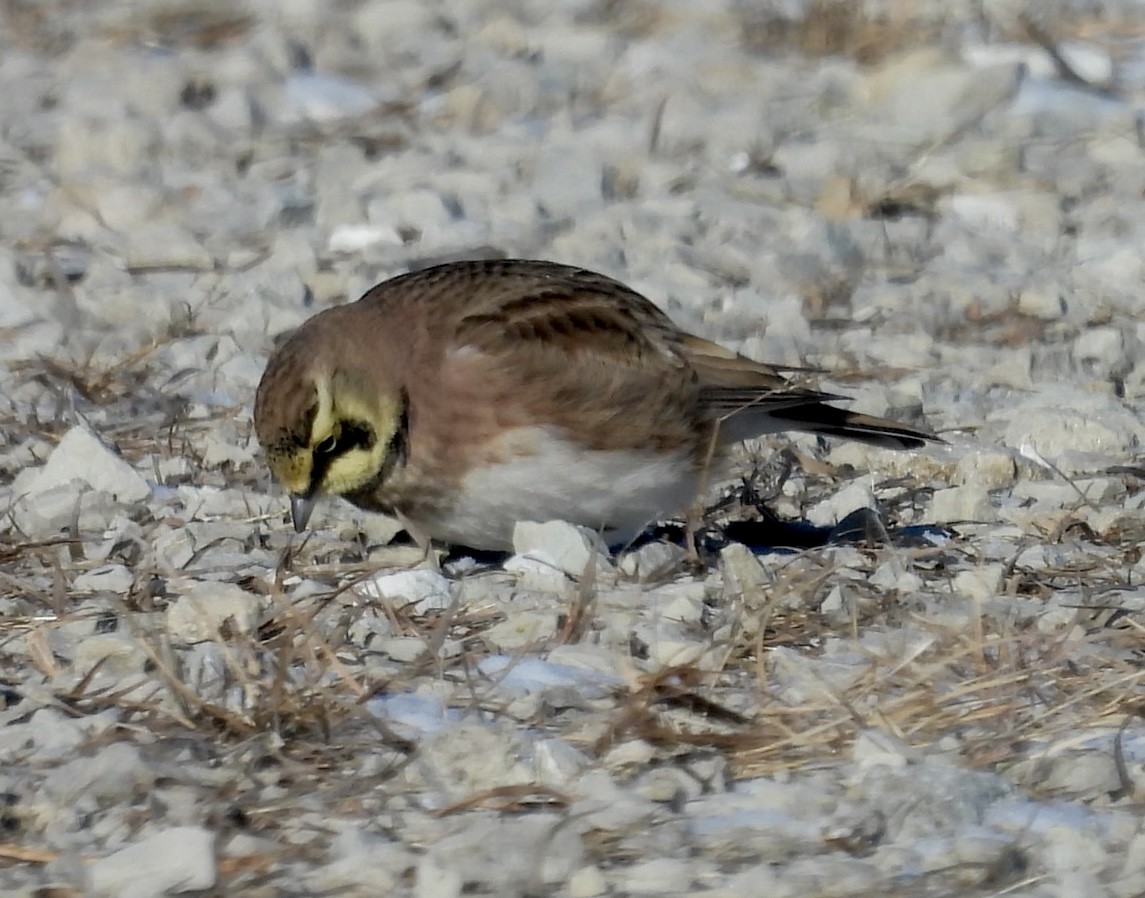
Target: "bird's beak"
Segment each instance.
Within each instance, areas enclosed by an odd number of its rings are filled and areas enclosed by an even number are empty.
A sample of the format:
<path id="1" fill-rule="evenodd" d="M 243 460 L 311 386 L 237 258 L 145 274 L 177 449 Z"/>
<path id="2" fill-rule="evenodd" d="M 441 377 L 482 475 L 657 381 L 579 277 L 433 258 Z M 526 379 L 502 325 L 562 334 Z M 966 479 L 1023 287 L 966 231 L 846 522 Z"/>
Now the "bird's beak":
<path id="1" fill-rule="evenodd" d="M 315 498 L 299 494 L 292 494 L 290 499 L 291 505 L 291 513 L 293 525 L 296 532 L 302 532 L 306 527 L 315 506 Z"/>

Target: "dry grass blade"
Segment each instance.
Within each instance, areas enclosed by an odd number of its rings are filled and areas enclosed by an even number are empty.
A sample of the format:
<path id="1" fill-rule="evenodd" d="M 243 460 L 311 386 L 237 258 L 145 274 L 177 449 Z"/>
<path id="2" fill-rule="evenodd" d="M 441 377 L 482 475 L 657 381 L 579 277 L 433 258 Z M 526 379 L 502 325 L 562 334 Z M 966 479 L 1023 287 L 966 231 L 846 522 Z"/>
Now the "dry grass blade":
<path id="1" fill-rule="evenodd" d="M 435 810 L 432 814 L 437 817 L 449 816 L 463 811 L 481 808 L 511 813 L 526 810 L 534 810 L 540 807 L 565 807 L 571 803 L 571 797 L 557 790 L 534 784 L 522 784 L 494 788 L 469 796 L 464 799 Z"/>

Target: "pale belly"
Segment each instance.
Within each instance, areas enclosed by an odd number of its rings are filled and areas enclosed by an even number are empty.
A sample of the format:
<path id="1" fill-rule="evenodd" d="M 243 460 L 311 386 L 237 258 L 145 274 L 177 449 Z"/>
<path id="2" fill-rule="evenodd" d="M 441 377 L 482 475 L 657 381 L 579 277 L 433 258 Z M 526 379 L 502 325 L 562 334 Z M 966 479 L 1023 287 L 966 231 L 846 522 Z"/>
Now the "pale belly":
<path id="1" fill-rule="evenodd" d="M 506 461 L 469 472 L 444 507 L 428 518 L 410 520 L 433 539 L 477 549 L 511 550 L 513 529 L 518 521 L 564 520 L 598 531 L 607 545 L 616 546 L 630 541 L 652 523 L 689 509 L 705 484 L 687 451 L 667 455 L 644 452 L 583 450 L 549 429 L 537 427 L 516 433 L 513 440 L 531 450 Z"/>

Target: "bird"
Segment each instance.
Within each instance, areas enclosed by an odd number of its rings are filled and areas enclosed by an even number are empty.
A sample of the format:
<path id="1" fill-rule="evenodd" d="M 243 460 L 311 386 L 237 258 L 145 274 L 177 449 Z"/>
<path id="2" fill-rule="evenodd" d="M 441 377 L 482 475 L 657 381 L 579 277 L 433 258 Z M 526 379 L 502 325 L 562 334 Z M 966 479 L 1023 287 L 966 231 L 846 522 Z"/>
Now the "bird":
<path id="1" fill-rule="evenodd" d="M 735 443 L 775 432 L 804 431 L 898 449 L 918 448 L 939 438 L 928 432 L 830 405 L 846 397 L 819 391 L 781 374 L 792 372 L 756 361 L 679 328 L 655 303 L 611 277 L 581 268 L 541 260 L 489 259 L 447 262 L 382 281 L 353 303 L 331 307 L 306 320 L 270 357 L 255 394 L 254 429 L 274 478 L 288 491 L 294 530 L 303 531 L 320 496 L 339 496 L 362 509 L 394 515 L 417 542 L 497 552 L 512 549 L 514 526 L 521 521 L 563 520 L 594 530 L 609 547 L 623 546 L 655 524 L 694 507 L 712 478 L 725 469 Z"/>

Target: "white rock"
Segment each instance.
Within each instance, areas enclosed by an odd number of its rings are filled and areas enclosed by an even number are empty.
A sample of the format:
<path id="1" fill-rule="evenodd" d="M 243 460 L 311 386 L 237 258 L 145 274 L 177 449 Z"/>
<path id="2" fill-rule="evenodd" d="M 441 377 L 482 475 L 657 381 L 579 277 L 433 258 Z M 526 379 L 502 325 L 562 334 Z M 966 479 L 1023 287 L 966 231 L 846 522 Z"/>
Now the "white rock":
<path id="1" fill-rule="evenodd" d="M 1020 64 L 1026 67 L 1029 76 L 1042 79 L 1059 78 L 1058 63 L 1043 48 L 1032 43 L 1010 43 L 998 41 L 987 44 L 970 44 L 962 48 L 961 57 L 976 67 L 989 68 L 1003 64 Z M 1097 45 L 1068 40 L 1056 41 L 1053 48 L 1079 76 L 1090 84 L 1108 84 L 1115 76 L 1115 64 L 1108 50 Z"/>
<path id="2" fill-rule="evenodd" d="M 533 746 L 533 760 L 537 781 L 552 788 L 565 788 L 577 776 L 584 772 L 590 765 L 590 760 L 585 754 L 563 739 L 558 738 L 542 739 Z"/>
<path id="3" fill-rule="evenodd" d="M 1125 863 L 1124 872 L 1128 874 L 1138 874 L 1145 873 L 1145 832 L 1138 832 L 1133 836 L 1128 845 L 1125 854 Z"/>
<path id="4" fill-rule="evenodd" d="M 818 526 L 833 526 L 854 511 L 865 508 L 877 511 L 878 504 L 868 480 L 864 478 L 853 481 L 807 511 L 806 520 Z"/>
<path id="5" fill-rule="evenodd" d="M 515 524 L 513 538 L 514 553 L 548 563 L 577 581 L 605 561 L 599 549 L 600 541 L 592 531 L 563 521 L 534 522 L 522 521 Z"/>
<path id="6" fill-rule="evenodd" d="M 134 576 L 128 568 L 121 564 L 109 564 L 78 575 L 72 582 L 72 589 L 78 592 L 85 592 L 107 591 L 125 595 L 134 583 Z"/>
<path id="7" fill-rule="evenodd" d="M 419 188 L 395 193 L 388 193 L 373 200 L 366 206 L 367 220 L 373 226 L 389 230 L 400 235 L 403 229 L 414 229 L 424 235 L 429 232 L 442 232 L 449 226 L 452 217 L 440 194 L 427 188 Z"/>
<path id="8" fill-rule="evenodd" d="M 654 580 L 667 575 L 679 567 L 687 553 L 683 547 L 668 542 L 649 542 L 639 548 L 626 552 L 619 557 L 617 564 L 619 570 L 627 576 L 643 581 Z"/>
<path id="9" fill-rule="evenodd" d="M 931 502 L 930 516 L 935 523 L 952 523 L 972 521 L 996 521 L 997 514 L 986 488 L 977 482 L 935 491 Z"/>
<path id="10" fill-rule="evenodd" d="M 1040 510 L 1076 507 L 1082 500 L 1082 495 L 1090 502 L 1099 503 L 1112 501 L 1123 492 L 1123 485 L 1111 478 L 1076 479 L 1072 483 L 1060 479 L 1048 480 L 1023 480 L 1013 486 L 1012 494 L 1015 499 L 1031 501 Z"/>
<path id="11" fill-rule="evenodd" d="M 649 591 L 648 596 L 649 604 L 653 603 L 660 617 L 665 620 L 700 625 L 705 615 L 705 592 L 702 583 L 684 581 L 679 583 L 666 584 Z"/>
<path id="12" fill-rule="evenodd" d="M 73 666 L 78 673 L 86 674 L 99 665 L 99 672 L 122 678 L 142 675 L 151 658 L 141 647 L 137 639 L 129 632 L 118 631 L 109 633 L 91 633 L 75 642 L 71 653 Z"/>
<path id="13" fill-rule="evenodd" d="M 409 636 L 396 636 L 381 639 L 376 642 L 377 649 L 395 661 L 402 663 L 410 663 L 423 657 L 429 649 L 428 641 L 419 637 Z"/>
<path id="14" fill-rule="evenodd" d="M 158 130 L 154 123 L 138 118 L 119 117 L 109 118 L 73 114 L 61 117 L 55 155 L 57 172 L 65 178 L 101 170 L 133 177 L 153 152 L 158 139 Z"/>
<path id="15" fill-rule="evenodd" d="M 974 486 L 981 490 L 996 490 L 1011 486 L 1017 474 L 1017 466 L 1012 453 L 995 449 L 977 449 L 967 453 L 958 458 L 953 476 L 953 483 L 960 485 Z"/>
<path id="16" fill-rule="evenodd" d="M 520 588 L 542 593 L 549 592 L 561 595 L 568 591 L 572 584 L 569 578 L 554 562 L 529 555 L 513 555 L 504 562 L 503 568 L 506 572 L 514 575 Z"/>
<path id="17" fill-rule="evenodd" d="M 94 894 L 114 898 L 158 898 L 166 894 L 176 894 L 212 888 L 216 880 L 213 832 L 200 827 L 184 826 L 163 830 L 113 854 L 93 861 L 88 869 L 90 889 Z"/>
<path id="18" fill-rule="evenodd" d="M 43 789 L 59 804 L 70 804 L 82 796 L 101 804 L 129 802 L 137 792 L 148 790 L 154 781 L 154 776 L 137 747 L 128 743 L 116 742 L 101 749 L 93 757 L 73 759 L 53 770 L 43 782 Z"/>
<path id="19" fill-rule="evenodd" d="M 896 142 L 935 143 L 955 134 L 987 113 L 1012 101 L 1021 83 L 1022 70 L 1019 65 L 1002 64 L 988 69 L 973 70 L 930 46 L 895 58 L 873 71 L 867 78 L 867 87 L 883 118 L 886 138 Z"/>
<path id="20" fill-rule="evenodd" d="M 484 725 L 472 722 L 463 722 L 444 728 L 421 741 L 421 749 L 416 769 L 409 772 L 449 799 L 456 799 L 502 786 L 526 784 L 532 782 L 532 771 L 520 758 L 519 736 L 502 727 Z"/>
<path id="21" fill-rule="evenodd" d="M 214 259 L 187 227 L 175 221 L 150 221 L 146 227 L 136 228 L 129 232 L 129 238 L 125 252 L 125 260 L 128 267 L 138 270 L 154 270 L 175 269 L 195 271 L 211 271 L 215 266 Z"/>
<path id="22" fill-rule="evenodd" d="M 571 151 L 568 146 L 560 144 L 546 145 L 538 161 L 533 184 L 533 195 L 537 203 L 550 218 L 561 218 L 582 215 L 603 205 L 602 185 L 603 169 L 601 160 L 592 153 Z"/>
<path id="23" fill-rule="evenodd" d="M 416 0 L 386 0 L 386 2 L 369 2 L 361 4 L 353 13 L 354 33 L 358 39 L 365 41 L 371 51 L 385 57 L 394 57 L 403 54 L 418 54 L 424 50 L 428 36 L 440 27 L 435 10 Z"/>
<path id="24" fill-rule="evenodd" d="M 689 861 L 679 858 L 662 857 L 639 861 L 624 868 L 619 877 L 620 889 L 624 894 L 641 895 L 663 895 L 680 892 L 681 887 L 686 888 L 693 882 L 696 871 Z"/>
<path id="25" fill-rule="evenodd" d="M 427 853 L 420 858 L 417 865 L 414 886 L 414 898 L 460 898 L 464 882 L 463 876 L 454 864 L 450 863 L 448 858 L 435 853 Z"/>
<path id="26" fill-rule="evenodd" d="M 251 633 L 261 622 L 266 599 L 250 593 L 233 583 L 209 581 L 200 581 L 191 584 L 187 591 L 168 606 L 165 617 L 166 628 L 172 640 L 186 644 L 219 639 L 224 625 L 236 633 Z"/>
<path id="27" fill-rule="evenodd" d="M 895 559 L 890 561 L 879 564 L 869 578 L 868 582 L 879 589 L 906 596 L 916 595 L 923 590 L 924 583 L 921 577 L 910 571 L 904 570 L 902 564 Z"/>
<path id="28" fill-rule="evenodd" d="M 608 889 L 607 880 L 598 867 L 594 866 L 587 866 L 574 871 L 570 877 L 567 884 L 570 898 L 595 898 L 606 893 Z"/>
<path id="29" fill-rule="evenodd" d="M 9 328 L 21 328 L 31 324 L 37 317 L 36 313 L 30 305 L 11 288 L 4 278 L 0 277 L 0 327 Z"/>
<path id="30" fill-rule="evenodd" d="M 899 740 L 882 731 L 874 730 L 863 730 L 857 737 L 852 749 L 852 759 L 860 770 L 875 767 L 905 768 L 910 761 L 917 758 L 917 753 Z"/>
<path id="31" fill-rule="evenodd" d="M 161 530 L 153 535 L 153 549 L 157 561 L 165 570 L 172 571 L 182 570 L 195 556 L 195 541 L 185 527 L 173 527 L 168 530 Z"/>
<path id="32" fill-rule="evenodd" d="M 948 199 L 947 203 L 950 213 L 962 220 L 968 227 L 978 231 L 994 231 L 1017 232 L 1021 223 L 1019 212 L 1010 198 L 1002 194 L 955 194 Z"/>
<path id="33" fill-rule="evenodd" d="M 413 861 L 401 848 L 390 842 L 365 832 L 353 824 L 341 824 L 345 826 L 333 841 L 330 851 L 337 859 L 315 871 L 307 880 L 307 887 L 329 894 L 345 894 L 350 893 L 384 895 L 393 893 L 399 876 Z"/>
<path id="34" fill-rule="evenodd" d="M 1074 340 L 1074 356 L 1079 361 L 1100 363 L 1106 369 L 1123 361 L 1125 349 L 1124 337 L 1119 328 L 1108 326 L 1087 328 Z"/>
<path id="35" fill-rule="evenodd" d="M 1038 397 L 1037 403 L 1026 403 L 1020 415 L 1004 409 L 991 413 L 988 419 L 992 423 L 996 419 L 1002 430 L 1002 443 L 1025 454 L 1027 448 L 1063 468 L 1063 457 L 1069 453 L 1093 453 L 1116 457 L 1129 450 L 1137 442 L 1140 423 L 1126 408 L 1101 395 L 1080 395 L 1076 389 L 1062 385 L 1060 389 L 1045 387 L 1047 394 Z M 1049 390 L 1057 394 L 1056 401 L 1049 394 Z"/>
<path id="36" fill-rule="evenodd" d="M 335 227 L 328 238 L 327 250 L 334 253 L 356 253 L 372 246 L 402 246 L 403 240 L 393 225 L 356 224 L 343 224 Z"/>
<path id="37" fill-rule="evenodd" d="M 150 495 L 150 487 L 128 462 L 105 446 L 96 435 L 83 426 L 75 426 L 68 431 L 55 448 L 27 491 L 31 494 L 41 493 L 74 480 L 82 481 L 93 489 L 105 491 L 120 501 L 129 502 L 142 501 Z"/>
<path id="38" fill-rule="evenodd" d="M 693 636 L 687 628 L 666 620 L 658 620 L 654 625 L 642 624 L 636 627 L 635 635 L 647 645 L 648 658 L 659 666 L 668 667 L 695 663 L 706 652 L 707 645 Z"/>
<path id="39" fill-rule="evenodd" d="M 159 190 L 149 185 L 107 179 L 85 184 L 85 192 L 90 194 L 90 203 L 103 223 L 114 230 L 121 232 L 136 228 L 146 229 L 163 207 L 163 196 Z"/>
<path id="40" fill-rule="evenodd" d="M 762 566 L 759 559 L 747 546 L 737 543 L 732 543 L 720 550 L 719 563 L 725 589 L 732 597 L 747 597 L 758 601 L 769 582 L 769 576 Z"/>
<path id="41" fill-rule="evenodd" d="M 975 601 L 984 601 L 998 596 L 1002 588 L 1006 566 L 1000 563 L 993 563 L 979 566 L 972 569 L 960 571 L 954 576 L 953 587 L 955 593 Z"/>
<path id="42" fill-rule="evenodd" d="M 1018 310 L 1023 314 L 1029 315 L 1044 320 L 1055 320 L 1064 316 L 1066 312 L 1066 305 L 1063 298 L 1061 285 L 1054 283 L 1033 283 L 1023 287 L 1018 295 Z"/>
<path id="43" fill-rule="evenodd" d="M 484 632 L 484 637 L 489 643 L 500 651 L 509 651 L 543 643 L 556 634 L 559 628 L 560 616 L 557 611 L 515 610 L 504 620 Z"/>
<path id="44" fill-rule="evenodd" d="M 288 123 L 311 122 L 322 124 L 363 115 L 378 105 L 378 97 L 370 89 L 335 75 L 303 71 L 291 74 L 286 80 L 282 113 L 283 120 Z"/>
<path id="45" fill-rule="evenodd" d="M 9 724 L 0 728 L 0 762 L 7 764 L 27 761 L 31 756 L 41 761 L 70 756 L 87 736 L 79 724 L 53 708 L 42 708 L 33 713 L 27 722 Z"/>
<path id="46" fill-rule="evenodd" d="M 422 568 L 392 573 L 380 574 L 358 585 L 357 591 L 368 598 L 381 599 L 402 607 L 411 605 L 415 613 L 420 614 L 444 610 L 450 607 L 453 601 L 450 583 L 440 572 L 429 569 Z"/>

